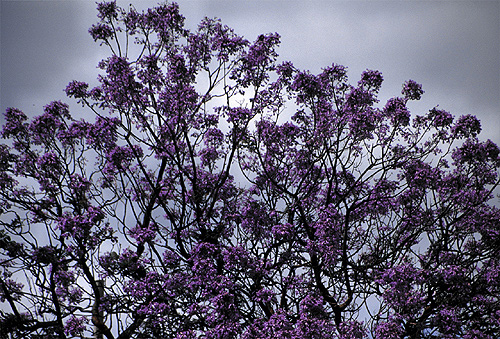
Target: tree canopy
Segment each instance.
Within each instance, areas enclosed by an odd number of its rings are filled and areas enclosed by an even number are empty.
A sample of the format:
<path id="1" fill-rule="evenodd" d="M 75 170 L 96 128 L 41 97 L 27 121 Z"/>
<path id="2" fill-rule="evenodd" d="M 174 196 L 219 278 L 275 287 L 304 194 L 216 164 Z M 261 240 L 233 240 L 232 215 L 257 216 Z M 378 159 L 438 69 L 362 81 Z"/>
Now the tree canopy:
<path id="1" fill-rule="evenodd" d="M 79 101 L 90 120 L 73 116 L 67 104 L 56 100 L 45 106 L 42 114 L 31 119 L 17 108 L 6 109 L 0 149 L 0 338 L 237 338 L 246 339 L 269 338 L 499 338 L 500 330 L 500 210 L 491 202 L 499 182 L 500 150 L 493 142 L 480 140 L 481 123 L 471 114 L 457 117 L 435 106 L 423 115 L 411 114 L 407 104 L 423 96 L 422 86 L 411 79 L 403 84 L 401 94 L 380 105 L 377 96 L 383 81 L 382 73 L 367 69 L 356 84 L 348 82 L 346 67 L 334 63 L 316 74 L 296 68 L 291 62 L 278 62 L 279 34 L 263 34 L 251 43 L 217 20 L 205 18 L 195 31 L 188 31 L 176 3 L 161 4 L 144 12 L 118 7 L 115 2 L 98 3 L 98 22 L 88 30 L 95 41 L 110 48 L 111 54 L 98 65 L 102 71 L 97 88 L 75 79 L 65 88 L 68 96 Z"/>

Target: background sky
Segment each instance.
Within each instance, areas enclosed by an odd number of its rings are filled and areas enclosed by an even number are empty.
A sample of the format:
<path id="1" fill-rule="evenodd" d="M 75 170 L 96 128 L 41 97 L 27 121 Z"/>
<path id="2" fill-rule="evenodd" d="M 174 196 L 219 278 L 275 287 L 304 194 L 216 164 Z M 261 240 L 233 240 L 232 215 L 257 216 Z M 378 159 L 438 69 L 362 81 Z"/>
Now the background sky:
<path id="1" fill-rule="evenodd" d="M 251 42 L 261 33 L 278 32 L 282 37 L 282 44 L 278 50 L 281 60 L 290 60 L 298 67 L 316 73 L 335 62 L 347 66 L 351 83 L 357 83 L 362 71 L 368 68 L 382 71 L 385 80 L 379 97 L 383 103 L 391 96 L 399 96 L 403 81 L 413 79 L 422 84 L 425 93 L 421 101 L 410 106 L 414 114 L 423 114 L 436 105 L 458 117 L 463 114 L 475 114 L 481 119 L 483 128 L 482 138 L 500 142 L 500 1 L 325 1 L 290 0 L 246 1 L 178 0 L 181 12 L 185 17 L 187 27 L 193 29 L 204 16 L 217 17 Z M 75 117 L 84 109 L 65 97 L 63 90 L 70 81 L 75 79 L 95 84 L 97 62 L 110 54 L 107 47 L 94 43 L 87 30 L 96 20 L 95 1 L 1 1 L 1 63 L 0 86 L 2 115 L 7 107 L 18 107 L 31 116 L 42 113 L 43 106 L 53 100 L 68 101 Z M 154 6 L 157 1 L 118 1 L 118 5 L 127 6 L 131 2 L 138 10 Z M 3 114 L 0 123 L 4 123 Z"/>

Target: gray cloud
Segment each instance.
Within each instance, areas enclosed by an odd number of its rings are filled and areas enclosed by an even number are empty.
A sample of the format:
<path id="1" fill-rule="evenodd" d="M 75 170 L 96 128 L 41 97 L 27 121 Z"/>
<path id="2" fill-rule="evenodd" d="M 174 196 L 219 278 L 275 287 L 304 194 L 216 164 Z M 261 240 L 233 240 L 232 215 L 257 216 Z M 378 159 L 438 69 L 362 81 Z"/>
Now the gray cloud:
<path id="1" fill-rule="evenodd" d="M 73 17 L 77 16 L 78 5 L 70 2 L 60 4 L 56 6 L 42 2 L 2 2 L 2 15 L 1 26 L 2 36 L 2 103 L 12 101 L 16 102 L 24 98 L 28 100 L 29 96 L 39 92 L 43 89 L 51 88 L 56 85 L 60 89 L 63 84 L 55 84 L 54 79 L 59 77 L 65 66 L 72 57 L 72 50 L 75 46 L 68 47 L 72 37 L 79 34 L 73 22 Z"/>
<path id="2" fill-rule="evenodd" d="M 422 101 L 411 106 L 417 114 L 439 105 L 457 115 L 472 113 L 479 115 L 484 127 L 484 136 L 500 143 L 500 1 L 349 1 L 223 1 L 181 0 L 179 3 L 189 28 L 194 28 L 204 16 L 217 17 L 248 39 L 253 41 L 260 33 L 277 32 L 282 35 L 282 45 L 279 51 L 282 60 L 291 60 L 296 66 L 316 72 L 334 62 L 348 66 L 351 81 L 355 82 L 365 68 L 378 69 L 384 73 L 385 85 L 381 93 L 381 100 L 399 94 L 403 82 L 410 78 L 422 83 L 426 93 Z M 95 67 L 99 59 L 106 56 L 107 50 L 93 43 L 87 32 L 88 28 L 95 20 L 95 5 L 93 1 L 71 1 L 7 2 L 2 3 L 2 45 L 1 110 L 8 106 L 17 106 L 23 109 L 40 106 L 54 99 L 64 99 L 63 89 L 70 80 L 76 79 L 93 82 L 97 73 Z M 131 2 L 140 10 L 156 4 L 152 1 L 119 1 L 119 5 L 126 6 Z"/>

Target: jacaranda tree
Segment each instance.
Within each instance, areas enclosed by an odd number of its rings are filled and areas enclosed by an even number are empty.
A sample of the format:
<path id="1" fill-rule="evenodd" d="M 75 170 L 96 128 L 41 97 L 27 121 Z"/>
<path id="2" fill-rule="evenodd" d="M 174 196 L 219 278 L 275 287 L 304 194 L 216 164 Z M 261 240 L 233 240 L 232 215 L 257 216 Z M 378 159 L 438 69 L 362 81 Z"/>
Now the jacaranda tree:
<path id="1" fill-rule="evenodd" d="M 377 94 L 384 79 L 379 71 L 366 70 L 356 84 L 349 84 L 344 66 L 334 64 L 316 75 L 277 61 L 278 34 L 261 35 L 251 43 L 217 20 L 205 18 L 194 32 L 186 30 L 177 4 L 164 4 L 144 12 L 120 8 L 113 2 L 98 4 L 99 23 L 89 29 L 94 40 L 109 47 L 112 55 L 98 64 L 102 71 L 97 88 L 75 80 L 66 87 L 66 95 L 79 101 L 85 120 L 71 115 L 68 104 L 57 101 L 46 105 L 42 114 L 32 119 L 16 108 L 7 108 L 0 147 L 1 226 L 0 235 L 0 337 L 5 338 L 242 338 L 500 338 L 500 210 L 491 203 L 499 183 L 500 149 L 492 142 L 479 140 L 480 122 L 470 114 L 456 118 L 437 107 L 422 115 L 411 115 L 406 103 L 420 99 L 423 87 L 410 79 L 403 85 L 402 94 L 378 105 Z"/>

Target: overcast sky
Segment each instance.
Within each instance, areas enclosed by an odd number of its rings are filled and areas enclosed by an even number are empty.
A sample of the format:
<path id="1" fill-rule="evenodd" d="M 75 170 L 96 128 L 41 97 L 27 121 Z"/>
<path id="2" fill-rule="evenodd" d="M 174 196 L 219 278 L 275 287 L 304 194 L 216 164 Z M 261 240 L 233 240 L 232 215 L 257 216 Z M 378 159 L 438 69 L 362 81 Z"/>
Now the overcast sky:
<path id="1" fill-rule="evenodd" d="M 420 102 L 411 106 L 413 114 L 422 114 L 437 105 L 458 117 L 463 114 L 475 114 L 481 119 L 483 127 L 482 138 L 489 138 L 500 145 L 500 1 L 279 1 L 229 0 L 223 1 L 201 0 L 179 0 L 179 4 L 188 28 L 194 28 L 204 16 L 217 17 L 252 42 L 260 33 L 277 32 L 282 36 L 282 44 L 278 51 L 282 60 L 290 60 L 299 68 L 318 72 L 324 67 L 337 63 L 348 66 L 350 82 L 357 83 L 361 72 L 367 68 L 382 71 L 385 80 L 380 97 L 383 101 L 400 94 L 401 84 L 408 79 L 413 79 L 422 84 L 426 93 Z M 1 1 L 1 112 L 14 105 L 32 116 L 40 114 L 44 105 L 53 100 L 66 100 L 76 114 L 83 109 L 66 98 L 63 90 L 72 79 L 95 83 L 97 62 L 109 54 L 107 48 L 94 43 L 87 30 L 96 20 L 95 1 Z M 155 1 L 130 0 L 117 2 L 127 7 L 130 2 L 139 10 L 155 5 Z"/>

